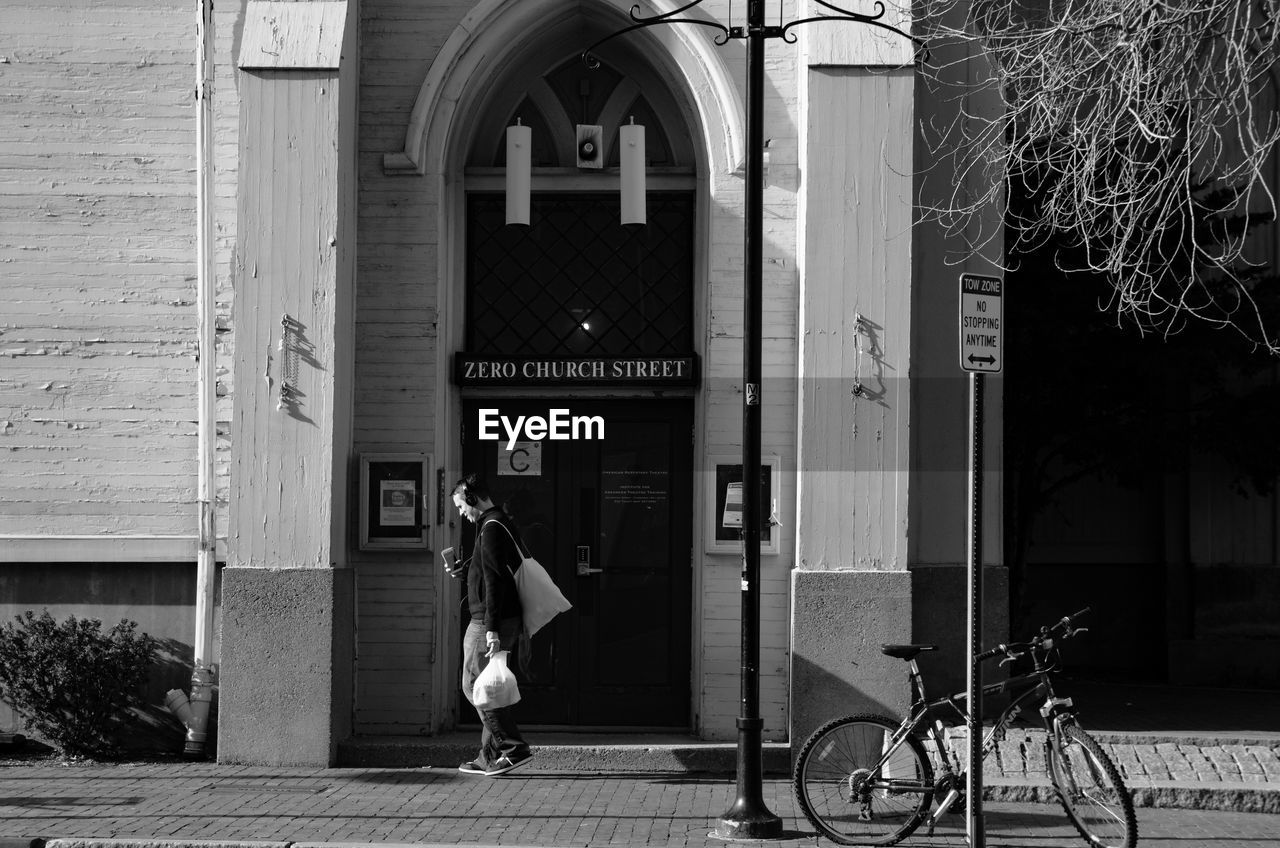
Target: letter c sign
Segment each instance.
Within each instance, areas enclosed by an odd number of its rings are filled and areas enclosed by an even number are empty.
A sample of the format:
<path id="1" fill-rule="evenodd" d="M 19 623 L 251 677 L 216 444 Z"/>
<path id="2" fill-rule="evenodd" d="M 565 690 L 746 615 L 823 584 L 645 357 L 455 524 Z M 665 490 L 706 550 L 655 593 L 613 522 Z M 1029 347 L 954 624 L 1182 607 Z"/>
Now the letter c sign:
<path id="1" fill-rule="evenodd" d="M 497 446 L 499 452 L 497 466 L 497 476 L 542 476 L 542 441 L 516 441 L 509 452 L 502 443 Z"/>

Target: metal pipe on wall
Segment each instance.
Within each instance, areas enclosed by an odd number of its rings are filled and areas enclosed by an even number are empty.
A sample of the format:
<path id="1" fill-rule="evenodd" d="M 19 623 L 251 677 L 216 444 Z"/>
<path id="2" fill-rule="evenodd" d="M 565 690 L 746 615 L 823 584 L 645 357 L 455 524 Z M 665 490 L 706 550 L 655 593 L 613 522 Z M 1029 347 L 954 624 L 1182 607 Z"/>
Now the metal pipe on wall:
<path id="1" fill-rule="evenodd" d="M 197 0 L 199 10 L 196 79 L 197 253 L 197 338 L 198 348 L 197 393 L 198 410 L 197 457 L 198 466 L 197 499 L 199 514 L 195 611 L 194 656 L 190 709 L 178 712 L 188 729 L 185 752 L 189 756 L 203 756 L 207 734 L 207 722 L 215 676 L 213 641 L 217 575 L 215 506 L 216 488 L 216 281 L 213 234 L 213 88 L 214 70 L 212 32 L 213 0 Z"/>

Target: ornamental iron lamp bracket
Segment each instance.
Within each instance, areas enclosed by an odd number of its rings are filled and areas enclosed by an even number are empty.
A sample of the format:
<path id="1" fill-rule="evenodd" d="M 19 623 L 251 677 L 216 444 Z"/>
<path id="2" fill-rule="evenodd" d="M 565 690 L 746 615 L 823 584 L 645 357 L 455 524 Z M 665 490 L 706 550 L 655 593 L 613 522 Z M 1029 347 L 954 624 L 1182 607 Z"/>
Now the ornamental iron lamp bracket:
<path id="1" fill-rule="evenodd" d="M 811 1 L 837 14 L 831 15 L 820 15 L 772 25 L 749 23 L 745 26 L 730 26 L 711 20 L 678 16 L 702 4 L 705 0 L 693 0 L 683 6 L 665 13 L 645 17 L 640 14 L 640 4 L 633 5 L 628 14 L 635 23 L 603 37 L 584 50 L 581 57 L 587 67 L 594 70 L 601 66 L 593 52 L 603 44 L 634 31 L 659 25 L 688 24 L 712 28 L 720 33 L 713 38 L 715 46 L 723 46 L 731 40 L 742 39 L 758 34 L 764 38 L 781 38 L 785 43 L 794 44 L 799 36 L 791 30 L 805 24 L 827 22 L 853 22 L 880 28 L 908 39 L 920 50 L 920 62 L 927 62 L 929 57 L 927 45 L 923 40 L 883 20 L 888 10 L 883 0 L 875 0 L 873 13 L 865 14 L 850 11 L 821 0 Z M 748 7 L 753 6 L 763 0 L 748 0 Z M 732 17 L 732 2 L 729 11 Z"/>

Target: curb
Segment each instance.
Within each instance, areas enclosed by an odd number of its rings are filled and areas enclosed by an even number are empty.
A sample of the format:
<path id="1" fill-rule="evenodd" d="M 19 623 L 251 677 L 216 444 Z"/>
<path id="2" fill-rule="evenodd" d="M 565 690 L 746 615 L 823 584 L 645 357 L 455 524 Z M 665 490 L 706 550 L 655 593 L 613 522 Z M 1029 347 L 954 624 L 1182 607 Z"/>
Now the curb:
<path id="1" fill-rule="evenodd" d="M 1280 814 L 1280 792 L 1276 789 L 1260 789 L 1255 785 L 1241 785 L 1229 784 L 1218 788 L 1192 782 L 1138 785 L 1130 787 L 1136 807 L 1153 807 L 1251 813 Z"/>
<path id="2" fill-rule="evenodd" d="M 1253 784 L 1229 784 L 1209 785 L 1193 782 L 1171 782 L 1127 781 L 1135 808 L 1159 808 L 1269 814 L 1280 814 L 1280 788 L 1261 788 Z M 1058 804 L 1058 798 L 1053 786 L 1045 781 L 998 779 L 984 780 L 983 799 L 989 801 Z"/>
<path id="3" fill-rule="evenodd" d="M 1125 732 L 1088 730 L 1090 736 L 1104 744 L 1137 746 L 1144 745 L 1172 744 L 1208 748 L 1231 746 L 1254 746 L 1264 748 L 1280 748 L 1280 738 L 1273 734 L 1184 732 L 1153 732 L 1141 731 Z"/>
<path id="4" fill-rule="evenodd" d="M 75 838 L 56 838 L 43 841 L 43 848 L 286 848 L 298 844 L 287 841 L 257 840 L 204 840 L 184 838 L 103 838 L 77 837 Z"/>
<path id="5" fill-rule="evenodd" d="M 658 773 L 683 773 L 733 775 L 736 771 L 737 743 L 641 744 L 553 744 L 535 744 L 535 762 L 538 770 L 628 775 Z M 451 769 L 475 756 L 476 744 L 469 738 L 465 743 L 451 740 L 406 742 L 398 741 L 364 740 L 339 743 L 337 767 L 441 768 Z M 789 743 L 767 742 L 761 744 L 763 773 L 773 775 L 789 775 L 791 770 L 791 751 Z"/>
<path id="6" fill-rule="evenodd" d="M 395 843 L 373 842 L 302 842 L 255 840 L 148 839 L 106 838 L 99 839 L 82 837 L 50 840 L 0 837 L 0 848 L 546 848 L 546 846 L 530 846 L 463 843 Z M 774 843 L 781 840 L 769 840 Z"/>
<path id="7" fill-rule="evenodd" d="M 7 848 L 96 848 L 546 848 L 546 846 L 527 846 L 516 844 L 443 843 L 324 842 L 241 840 L 158 839 L 81 838 L 41 840 L 35 839 L 25 840 L 0 837 L 0 846 Z M 736 839 L 731 841 L 752 844 L 783 845 L 801 840 L 811 845 L 817 836 L 811 833 L 785 832 L 781 837 L 764 840 Z"/>

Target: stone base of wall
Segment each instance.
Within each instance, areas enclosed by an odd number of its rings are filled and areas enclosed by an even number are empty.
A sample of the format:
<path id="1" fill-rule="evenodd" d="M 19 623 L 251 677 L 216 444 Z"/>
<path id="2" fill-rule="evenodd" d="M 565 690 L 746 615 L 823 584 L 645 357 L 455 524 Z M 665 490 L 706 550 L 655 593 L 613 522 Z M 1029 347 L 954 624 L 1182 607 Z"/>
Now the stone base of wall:
<path id="1" fill-rule="evenodd" d="M 792 636 L 790 714 L 790 739 L 794 753 L 817 727 L 836 717 L 866 712 L 901 716 L 909 703 L 905 663 L 882 655 L 881 644 L 912 642 L 912 606 L 911 573 L 903 572 L 837 571 L 793 571 L 792 576 Z"/>
<path id="2" fill-rule="evenodd" d="M 337 744 L 351 734 L 354 626 L 354 582 L 352 569 L 292 569 L 226 568 L 223 574 L 221 678 L 220 682 L 218 760 L 222 763 L 329 766 L 336 762 Z"/>

